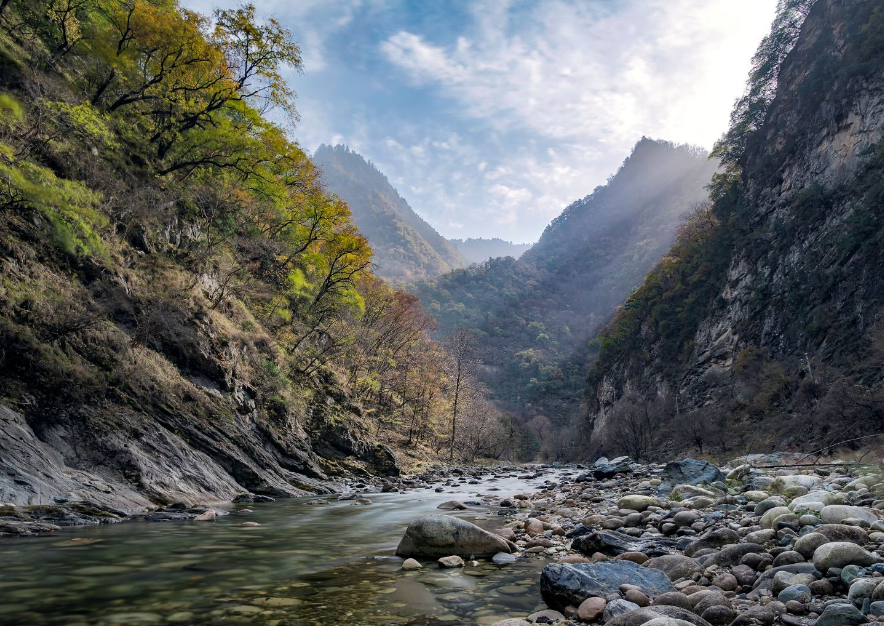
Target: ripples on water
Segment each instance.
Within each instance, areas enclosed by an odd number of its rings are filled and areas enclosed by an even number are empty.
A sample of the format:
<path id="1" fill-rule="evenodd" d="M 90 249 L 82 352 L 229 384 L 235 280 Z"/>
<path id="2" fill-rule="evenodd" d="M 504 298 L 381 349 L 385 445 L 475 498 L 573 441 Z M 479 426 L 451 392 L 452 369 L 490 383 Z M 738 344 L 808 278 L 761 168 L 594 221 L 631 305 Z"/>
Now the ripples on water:
<path id="1" fill-rule="evenodd" d="M 450 499 L 467 500 L 496 486 L 501 497 L 539 488 L 549 475 L 529 482 L 510 478 L 448 488 L 441 494 L 423 489 L 403 494 L 373 494 L 371 506 L 309 498 L 229 507 L 230 514 L 214 522 L 128 523 L 68 530 L 46 538 L 0 540 L 0 625 L 72 626 L 126 624 L 260 624 L 284 626 L 349 624 L 484 625 L 508 617 L 522 617 L 539 607 L 539 573 L 546 561 L 533 555 L 501 569 L 487 562 L 460 570 L 442 570 L 426 560 L 422 572 L 402 572 L 394 551 L 409 521 L 434 512 L 439 503 Z M 487 528 L 502 526 L 496 507 L 478 506 L 457 515 Z M 258 527 L 241 527 L 246 520 L 261 523 Z"/>

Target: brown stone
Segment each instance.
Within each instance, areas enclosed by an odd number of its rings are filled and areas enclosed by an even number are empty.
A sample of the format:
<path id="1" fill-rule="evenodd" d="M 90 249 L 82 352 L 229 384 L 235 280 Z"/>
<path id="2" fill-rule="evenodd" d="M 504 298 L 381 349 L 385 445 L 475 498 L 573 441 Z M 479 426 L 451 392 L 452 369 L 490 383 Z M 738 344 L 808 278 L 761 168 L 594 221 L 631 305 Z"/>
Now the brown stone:
<path id="1" fill-rule="evenodd" d="M 590 622 L 596 619 L 602 615 L 606 606 L 606 602 L 603 598 L 591 597 L 581 603 L 577 610 L 577 617 L 583 621 Z"/>

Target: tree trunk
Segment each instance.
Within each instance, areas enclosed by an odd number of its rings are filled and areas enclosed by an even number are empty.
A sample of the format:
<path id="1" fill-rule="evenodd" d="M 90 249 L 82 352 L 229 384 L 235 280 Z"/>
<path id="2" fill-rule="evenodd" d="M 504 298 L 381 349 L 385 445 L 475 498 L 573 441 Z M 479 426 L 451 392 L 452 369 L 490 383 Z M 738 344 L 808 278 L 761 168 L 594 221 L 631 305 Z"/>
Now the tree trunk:
<path id="1" fill-rule="evenodd" d="M 452 424 L 450 448 L 450 462 L 453 461 L 454 457 L 455 444 L 459 397 L 461 382 L 461 372 L 459 367 L 458 370 L 455 387 L 455 392 L 453 406 Z"/>

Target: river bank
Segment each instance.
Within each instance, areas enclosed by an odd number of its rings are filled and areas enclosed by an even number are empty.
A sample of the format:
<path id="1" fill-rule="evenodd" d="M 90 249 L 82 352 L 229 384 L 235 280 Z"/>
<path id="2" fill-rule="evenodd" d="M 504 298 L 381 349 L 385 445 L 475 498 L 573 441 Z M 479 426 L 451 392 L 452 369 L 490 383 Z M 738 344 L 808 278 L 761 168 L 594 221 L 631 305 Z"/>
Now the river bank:
<path id="1" fill-rule="evenodd" d="M 525 626 L 542 623 L 564 626 L 581 623 L 614 626 L 755 626 L 781 624 L 792 626 L 843 626 L 884 620 L 884 485 L 879 467 L 838 464 L 807 466 L 795 454 L 745 456 L 720 469 L 706 462 L 687 460 L 660 465 L 636 464 L 625 458 L 599 461 L 582 473 L 564 476 L 562 484 L 521 498 L 527 511 L 510 520 L 498 533 L 511 541 L 518 560 L 535 553 L 549 559 L 540 576 L 540 591 L 547 610 L 509 617 L 493 626 Z"/>
<path id="2" fill-rule="evenodd" d="M 797 459 L 779 456 L 743 458 L 720 468 L 698 461 L 651 466 L 620 459 L 583 466 L 552 467 L 438 468 L 420 475 L 347 482 L 342 494 L 214 506 L 214 521 L 189 521 L 204 508 L 168 510 L 166 523 L 95 524 L 25 540 L 1 540 L 0 624 L 74 625 L 151 624 L 366 624 L 514 626 L 533 624 L 631 626 L 665 618 L 651 626 L 755 626 L 759 625 L 836 626 L 876 620 L 884 607 L 884 483 L 872 468 L 853 466 L 779 467 Z M 429 515 L 449 515 L 490 532 L 504 541 L 506 558 L 463 558 L 452 568 L 439 567 L 436 557 L 417 556 L 418 568 L 396 554 L 407 528 Z"/>
<path id="3" fill-rule="evenodd" d="M 344 499 L 330 495 L 278 500 L 274 502 L 236 503 L 215 507 L 219 514 L 214 522 L 150 523 L 136 519 L 126 523 L 83 526 L 33 538 L 0 540 L 0 561 L 4 566 L 0 585 L 0 624 L 76 625 L 209 623 L 258 624 L 404 624 L 430 616 L 448 616 L 446 624 L 485 619 L 485 623 L 536 608 L 539 603 L 539 574 L 546 560 L 524 559 L 513 567 L 501 568 L 485 561 L 466 570 L 403 573 L 395 549 L 405 528 L 413 519 L 441 511 L 436 507 L 451 499 L 477 503 L 451 513 L 492 530 L 501 527 L 507 516 L 497 515 L 499 500 L 517 492 L 532 493 L 548 486 L 565 470 L 534 468 L 532 472 L 485 468 L 424 483 L 418 476 L 391 481 L 377 480 L 375 486 L 354 481 Z"/>

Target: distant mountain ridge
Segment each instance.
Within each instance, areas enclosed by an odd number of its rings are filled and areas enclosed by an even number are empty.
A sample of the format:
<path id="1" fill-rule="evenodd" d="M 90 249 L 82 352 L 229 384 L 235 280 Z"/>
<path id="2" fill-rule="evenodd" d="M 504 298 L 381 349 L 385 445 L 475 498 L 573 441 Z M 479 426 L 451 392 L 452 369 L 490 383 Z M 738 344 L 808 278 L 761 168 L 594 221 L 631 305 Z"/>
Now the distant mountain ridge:
<path id="1" fill-rule="evenodd" d="M 517 259 L 531 248 L 533 244 L 525 243 L 518 244 L 498 238 L 468 238 L 466 239 L 454 239 L 448 240 L 455 246 L 462 257 L 469 263 L 481 263 L 493 258 L 510 257 Z"/>
<path id="2" fill-rule="evenodd" d="M 370 162 L 344 145 L 321 145 L 312 159 L 323 171 L 323 180 L 329 190 L 348 203 L 354 221 L 372 246 L 376 274 L 387 279 L 407 281 L 437 276 L 467 264 L 456 248 L 413 210 L 379 170 Z"/>
<path id="3" fill-rule="evenodd" d="M 485 380 L 498 402 L 522 421 L 520 452 L 527 459 L 542 451 L 546 457 L 567 457 L 558 447 L 571 445 L 583 424 L 575 422 L 573 431 L 564 427 L 580 413 L 590 341 L 628 295 L 669 249 L 684 215 L 708 197 L 707 187 L 719 165 L 704 150 L 643 137 L 608 183 L 565 209 L 547 228 L 538 242 L 519 259 L 497 258 L 413 286 L 430 313 L 439 321 L 443 334 L 463 325 L 473 329 L 479 340 Z"/>

